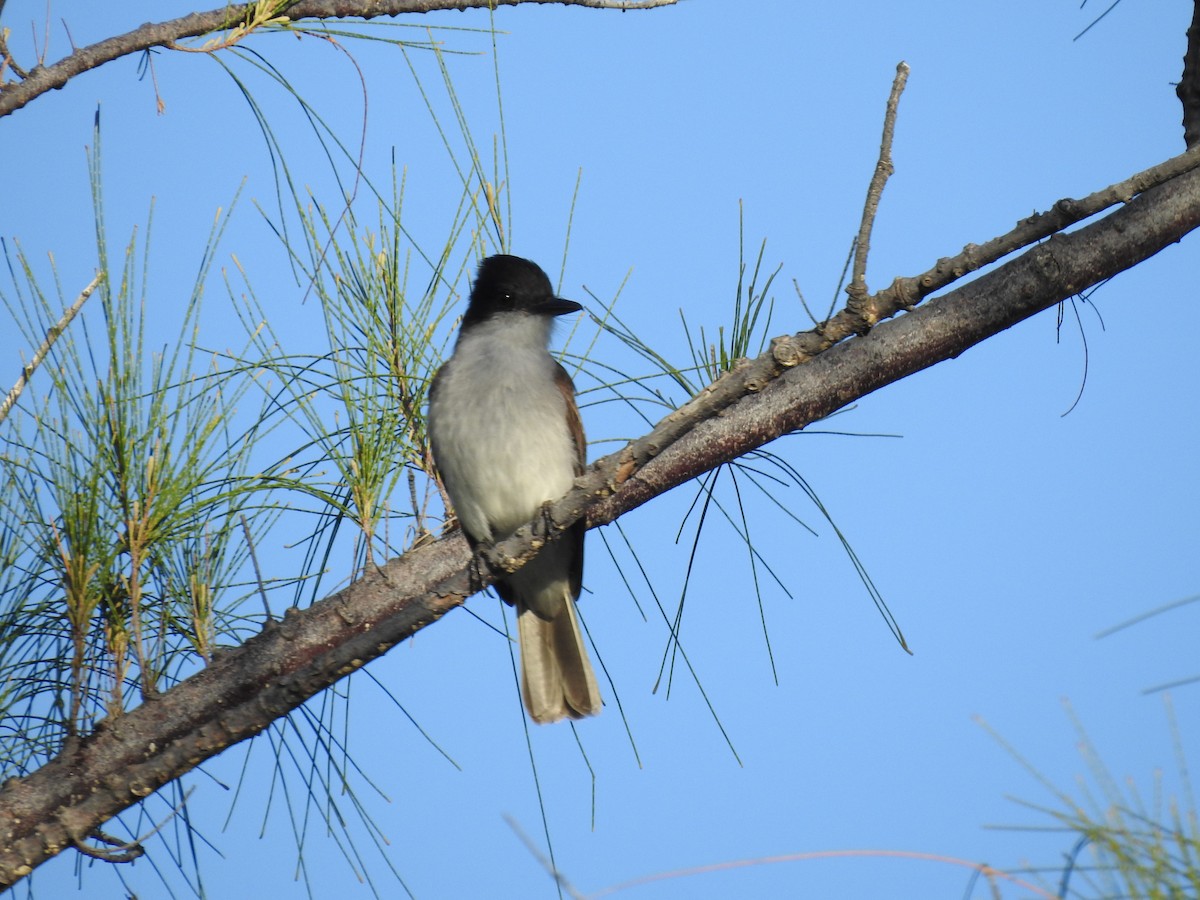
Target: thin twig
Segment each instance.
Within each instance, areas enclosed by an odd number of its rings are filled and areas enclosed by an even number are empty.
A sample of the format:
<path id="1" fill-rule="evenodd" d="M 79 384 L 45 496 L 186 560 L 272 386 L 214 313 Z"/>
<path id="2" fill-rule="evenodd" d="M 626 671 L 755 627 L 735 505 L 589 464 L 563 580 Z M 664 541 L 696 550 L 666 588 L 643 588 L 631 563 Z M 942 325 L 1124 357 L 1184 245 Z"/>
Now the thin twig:
<path id="1" fill-rule="evenodd" d="M 1108 8 L 1101 13 L 1086 27 L 1073 38 L 1073 41 L 1077 41 L 1087 33 L 1114 9 L 1122 0 L 1114 0 Z"/>
<path id="2" fill-rule="evenodd" d="M 7 66 L 18 77 L 23 80 L 28 77 L 28 72 L 15 61 L 8 47 L 7 42 L 8 29 L 0 29 L 0 76 L 2 76 L 4 67 Z"/>
<path id="3" fill-rule="evenodd" d="M 923 860 L 970 869 L 992 880 L 999 878 L 1047 900 L 1053 900 L 1056 896 L 1043 888 L 1007 872 L 973 860 L 916 851 L 894 850 L 863 850 L 851 849 L 802 852 L 708 864 L 643 876 L 601 889 L 587 895 L 587 900 L 593 900 L 657 882 L 743 868 L 821 859 L 868 858 Z"/>
<path id="4" fill-rule="evenodd" d="M 860 302 L 869 294 L 865 281 L 865 273 L 870 244 L 871 233 L 884 188 L 888 179 L 894 172 L 891 151 L 899 100 L 905 86 L 910 69 L 902 60 L 897 67 L 896 74 L 886 108 L 879 157 L 868 190 L 856 243 L 851 282 L 847 289 L 851 299 L 851 307 Z M 873 322 L 867 321 L 865 325 L 870 326 Z"/>
<path id="5" fill-rule="evenodd" d="M 195 790 L 194 786 L 187 789 L 184 795 L 167 816 L 150 831 L 144 835 L 129 842 L 124 842 L 97 829 L 91 833 L 90 837 L 110 846 L 111 850 L 91 846 L 77 839 L 73 842 L 76 849 L 87 856 L 112 863 L 125 863 L 133 861 L 145 854 L 144 843 L 160 831 L 177 815 Z"/>
<path id="6" fill-rule="evenodd" d="M 102 843 L 110 845 L 113 849 L 104 849 L 87 844 L 78 839 L 74 841 L 75 848 L 84 855 L 96 859 L 113 864 L 130 863 L 144 855 L 146 849 L 137 841 L 127 843 L 102 831 L 96 830 L 89 837 Z"/>
<path id="7" fill-rule="evenodd" d="M 29 363 L 24 366 L 17 382 L 0 405 L 0 422 L 3 422 L 28 383 L 30 378 L 54 344 L 79 311 L 84 303 L 103 279 L 103 274 L 98 272 L 91 282 L 80 294 L 74 302 L 63 314 L 57 323 L 48 330 L 44 340 Z"/>
<path id="8" fill-rule="evenodd" d="M 554 865 L 540 850 L 532 839 L 511 815 L 504 814 L 503 818 L 526 848 L 551 876 L 562 889 L 574 900 L 586 900 L 585 896 L 574 887 L 562 872 L 557 869 Z"/>
<path id="9" fill-rule="evenodd" d="M 256 556 L 252 534 L 244 514 L 241 514 L 240 520 L 246 539 L 248 549 L 254 570 L 260 594 L 264 604 L 265 615 L 268 622 L 273 620 L 273 616 L 269 606 L 269 602 L 265 588 L 259 564 Z"/>
<path id="10" fill-rule="evenodd" d="M 1129 202 L 1141 193 L 1200 167 L 1200 144 L 1179 155 L 1080 199 L 1062 198 L 1047 210 L 1022 220 L 1009 232 L 978 245 L 968 243 L 956 256 L 940 258 L 933 267 L 918 275 L 896 277 L 888 287 L 862 299 L 852 311 L 849 305 L 822 325 L 820 336 L 824 341 L 837 342 L 857 333 L 863 318 L 876 322 L 913 308 L 925 298 L 979 269 L 1064 230 L 1111 207 Z"/>

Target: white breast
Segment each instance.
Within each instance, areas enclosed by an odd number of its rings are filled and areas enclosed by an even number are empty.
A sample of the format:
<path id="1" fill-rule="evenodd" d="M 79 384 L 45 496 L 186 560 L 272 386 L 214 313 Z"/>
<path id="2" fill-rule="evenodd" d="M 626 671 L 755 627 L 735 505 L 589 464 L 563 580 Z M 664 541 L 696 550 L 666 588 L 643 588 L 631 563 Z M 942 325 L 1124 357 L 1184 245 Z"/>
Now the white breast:
<path id="1" fill-rule="evenodd" d="M 556 364 L 545 348 L 550 321 L 538 316 L 516 313 L 498 316 L 475 326 L 459 340 L 451 360 L 439 371 L 430 412 L 430 435 L 436 461 L 462 526 L 474 538 L 487 541 L 501 539 L 533 517 L 544 502 L 563 496 L 571 486 L 575 475 L 576 449 L 567 425 L 565 401 L 554 380 Z"/>

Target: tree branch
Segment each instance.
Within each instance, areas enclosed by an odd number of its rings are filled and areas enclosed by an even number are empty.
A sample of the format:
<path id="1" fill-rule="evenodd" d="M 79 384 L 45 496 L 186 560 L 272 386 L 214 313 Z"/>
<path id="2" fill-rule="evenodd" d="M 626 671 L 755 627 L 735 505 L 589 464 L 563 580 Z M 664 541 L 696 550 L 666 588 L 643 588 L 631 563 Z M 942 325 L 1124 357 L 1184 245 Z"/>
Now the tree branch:
<path id="1" fill-rule="evenodd" d="M 1191 147 L 1200 142 L 1200 0 L 1195 1 L 1192 21 L 1187 31 L 1187 46 L 1183 60 L 1183 73 L 1176 91 L 1183 107 L 1183 118 L 1184 134 L 1186 146 Z"/>
<path id="2" fill-rule="evenodd" d="M 260 5 L 254 1 L 196 13 L 160 23 L 146 23 L 131 31 L 79 49 L 50 66 L 36 65 L 27 72 L 19 69 L 6 51 L 3 59 L 23 80 L 0 85 L 0 117 L 8 115 L 45 93 L 62 88 L 73 77 L 119 58 L 156 47 L 171 47 L 178 41 L 233 28 L 241 24 L 264 21 Z M 678 0 L 279 0 L 275 16 L 293 23 L 303 19 L 372 18 L 417 13 L 550 3 L 605 9 L 631 10 L 656 8 L 675 4 Z"/>
<path id="3" fill-rule="evenodd" d="M 599 460 L 551 510 L 554 531 L 586 515 L 590 527 L 609 522 L 686 480 L 822 418 L 882 386 L 961 352 L 1023 319 L 1152 256 L 1200 224 L 1200 172 L 1191 153 L 1156 168 L 1160 173 L 1185 164 L 1185 173 L 1143 193 L 1104 218 L 1071 234 L 1060 234 L 982 277 L 917 309 L 833 346 L 826 328 L 774 340 L 770 352 L 735 369 L 621 451 Z M 292 610 L 241 646 L 215 655 L 209 667 L 120 717 L 107 719 L 40 769 L 0 786 L 0 889 L 15 882 L 52 855 L 94 833 L 103 822 L 233 744 L 252 737 L 320 691 L 444 615 L 479 587 L 469 573 L 469 551 L 459 535 L 408 552 L 339 592 L 303 610 Z M 534 522 L 497 547 L 498 555 L 514 562 L 531 557 L 545 537 L 545 526 Z"/>
<path id="4" fill-rule="evenodd" d="M 868 190 L 859 231 L 855 240 L 853 265 L 851 281 L 846 290 L 850 298 L 849 308 L 853 310 L 859 307 L 868 294 L 865 276 L 871 234 L 885 185 L 894 171 L 891 151 L 899 102 L 911 68 L 903 61 L 898 64 L 893 84 L 886 107 L 879 157 Z"/>
<path id="5" fill-rule="evenodd" d="M 1101 220 L 1071 234 L 1059 234 L 999 268 L 904 315 L 876 326 L 870 333 L 841 343 L 802 365 L 789 366 L 761 390 L 688 431 L 670 449 L 649 462 L 618 491 L 587 508 L 589 527 L 608 523 L 658 495 L 710 469 L 819 420 L 889 384 L 950 358 L 1046 309 L 1150 258 L 1200 225 L 1200 171 L 1194 170 L 1145 194 Z M 795 358 L 790 350 L 807 335 L 776 339 L 770 354 L 785 367 Z"/>

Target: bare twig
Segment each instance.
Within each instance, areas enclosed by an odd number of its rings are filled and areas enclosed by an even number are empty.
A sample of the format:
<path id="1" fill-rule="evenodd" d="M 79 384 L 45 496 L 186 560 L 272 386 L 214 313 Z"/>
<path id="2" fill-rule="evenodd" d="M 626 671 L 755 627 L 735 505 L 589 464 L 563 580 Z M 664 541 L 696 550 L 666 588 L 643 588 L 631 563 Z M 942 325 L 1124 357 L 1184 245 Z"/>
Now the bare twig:
<path id="1" fill-rule="evenodd" d="M 61 88 L 73 77 L 118 58 L 156 47 L 174 47 L 177 41 L 244 27 L 254 22 L 261 11 L 260 3 L 249 2 L 196 13 L 159 23 L 148 23 L 130 31 L 78 49 L 52 65 L 34 67 L 23 81 L 0 85 L 0 117 L 10 114 L 46 92 Z M 291 3 L 282 0 L 275 9 L 293 25 L 301 19 L 374 18 L 446 10 L 486 9 L 494 7 L 552 3 L 602 9 L 631 10 L 657 8 L 675 4 L 678 0 L 299 0 Z"/>
<path id="2" fill-rule="evenodd" d="M 894 172 L 891 151 L 899 100 L 905 86 L 910 69 L 902 60 L 897 66 L 896 74 L 886 108 L 879 157 L 868 190 L 860 226 L 855 245 L 855 253 L 851 281 L 846 290 L 850 297 L 850 308 L 856 312 L 869 293 L 864 279 L 872 229 L 884 188 L 888 179 Z M 864 326 L 868 328 L 875 323 L 864 319 Z"/>
<path id="3" fill-rule="evenodd" d="M 837 341 L 848 337 L 859 329 L 862 315 L 875 322 L 912 308 L 926 297 L 973 272 L 1118 204 L 1127 203 L 1139 194 L 1200 167 L 1200 146 L 1188 151 L 1078 200 L 1070 198 L 1060 199 L 1048 210 L 1019 221 L 1012 230 L 981 245 L 967 244 L 957 256 L 940 258 L 932 268 L 914 277 L 897 277 L 889 287 L 866 297 L 861 312 L 841 311 L 820 329 L 822 337 Z"/>
<path id="4" fill-rule="evenodd" d="M 150 831 L 135 840 L 127 842 L 96 829 L 88 837 L 108 845 L 111 849 L 102 849 L 89 845 L 78 839 L 73 842 L 76 849 L 87 856 L 111 863 L 125 863 L 133 861 L 145 854 L 144 843 L 165 827 L 179 812 L 195 790 L 194 786 L 187 789 L 184 795 L 167 816 Z"/>
<path id="5" fill-rule="evenodd" d="M 64 313 L 57 323 L 49 329 L 43 342 L 38 348 L 30 362 L 24 366 L 18 380 L 0 405 L 0 422 L 3 422 L 24 389 L 33 373 L 38 367 L 53 345 L 73 319 L 84 303 L 99 284 L 104 276 L 99 272 Z"/>
<path id="6" fill-rule="evenodd" d="M 146 848 L 139 842 L 125 842 L 100 830 L 96 830 L 88 837 L 101 843 L 109 845 L 113 849 L 105 849 L 93 846 L 81 840 L 74 840 L 73 845 L 79 852 L 88 857 L 113 864 L 130 863 L 144 855 Z"/>
<path id="7" fill-rule="evenodd" d="M 645 875 L 598 890 L 587 895 L 586 900 L 596 900 L 652 883 L 730 870 L 774 864 L 823 859 L 852 858 L 893 858 L 927 860 L 950 866 L 957 866 L 972 870 L 995 884 L 996 879 L 1001 879 L 1018 886 L 1045 900 L 1056 900 L 1057 895 L 1019 877 L 984 863 L 945 855 L 901 850 L 859 850 L 851 849 L 802 852 L 708 864 Z"/>
<path id="8" fill-rule="evenodd" d="M 577 890 L 560 870 L 541 851 L 534 841 L 511 815 L 504 814 L 505 821 L 530 853 L 555 881 L 558 887 L 565 891 L 573 900 L 587 900 L 586 896 Z"/>
<path id="9" fill-rule="evenodd" d="M 28 72 L 15 61 L 7 45 L 7 39 L 10 29 L 4 28 L 0 30 L 0 80 L 3 76 L 3 72 L 6 67 L 22 80 L 28 77 Z"/>
<path id="10" fill-rule="evenodd" d="M 273 617 L 254 546 L 253 537 L 246 518 L 242 513 L 240 520 L 245 536 L 249 553 L 255 574 L 260 595 L 263 601 L 266 620 L 268 622 L 272 621 Z"/>
<path id="11" fill-rule="evenodd" d="M 1097 16 L 1080 32 L 1072 40 L 1077 41 L 1085 35 L 1114 9 L 1122 0 L 1114 0 L 1102 13 Z M 1086 0 L 1083 1 L 1086 5 Z"/>

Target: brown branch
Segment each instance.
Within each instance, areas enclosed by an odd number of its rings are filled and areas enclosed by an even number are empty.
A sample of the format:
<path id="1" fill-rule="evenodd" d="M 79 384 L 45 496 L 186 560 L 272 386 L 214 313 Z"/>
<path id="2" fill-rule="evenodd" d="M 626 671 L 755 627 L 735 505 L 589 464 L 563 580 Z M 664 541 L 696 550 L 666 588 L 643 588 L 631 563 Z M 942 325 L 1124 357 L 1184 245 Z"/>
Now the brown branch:
<path id="1" fill-rule="evenodd" d="M 1192 21 L 1187 31 L 1187 46 L 1183 60 L 1183 70 L 1181 80 L 1176 89 L 1177 95 L 1183 107 L 1183 118 L 1184 134 L 1186 146 L 1191 147 L 1200 142 L 1200 0 L 1195 1 Z"/>
<path id="2" fill-rule="evenodd" d="M 0 85 L 0 117 L 10 114 L 45 93 L 62 88 L 73 77 L 121 57 L 159 47 L 170 47 L 178 41 L 235 28 L 241 24 L 262 20 L 258 3 L 250 2 L 192 14 L 160 23 L 148 23 L 128 32 L 78 49 L 50 66 L 37 65 L 28 71 L 22 81 Z M 277 9 L 278 16 L 285 17 L 292 23 L 306 19 L 360 18 L 365 19 L 448 10 L 486 9 L 490 7 L 551 3 L 592 8 L 626 10 L 657 8 L 675 4 L 678 0 L 280 0 Z"/>
<path id="3" fill-rule="evenodd" d="M 865 274 L 872 230 L 886 182 L 894 172 L 891 151 L 899 102 L 911 68 L 903 61 L 898 64 L 892 88 L 886 105 L 884 123 L 878 160 L 868 190 L 859 231 L 855 240 L 854 259 L 851 281 L 845 290 L 851 299 L 847 307 L 856 312 L 868 295 Z M 864 321 L 862 331 L 867 330 L 873 322 Z"/>
<path id="4" fill-rule="evenodd" d="M 961 352 L 1025 318 L 1148 258 L 1200 225 L 1200 171 L 1188 171 L 1077 232 L 1058 235 L 974 281 L 919 308 L 813 356 L 803 349 L 829 340 L 821 329 L 776 340 L 767 354 L 734 370 L 626 448 L 597 462 L 549 513 L 558 529 L 585 515 L 591 527 L 609 522 L 679 483 L 824 417 L 884 385 Z M 102 721 L 91 735 L 72 742 L 58 757 L 28 775 L 0 786 L 0 889 L 21 878 L 46 859 L 94 832 L 108 819 L 237 742 L 252 737 L 320 691 L 444 615 L 477 588 L 465 541 L 456 536 L 412 550 L 330 597 L 302 610 L 292 609 L 241 646 L 217 655 L 206 669 L 119 717 Z M 531 557 L 545 527 L 526 527 L 497 548 L 499 557 L 515 560 Z"/>

